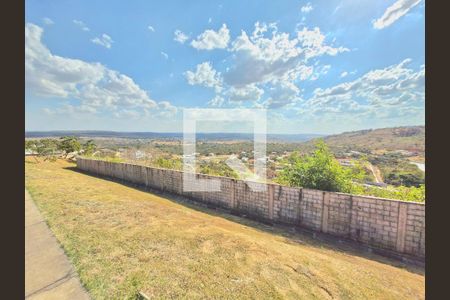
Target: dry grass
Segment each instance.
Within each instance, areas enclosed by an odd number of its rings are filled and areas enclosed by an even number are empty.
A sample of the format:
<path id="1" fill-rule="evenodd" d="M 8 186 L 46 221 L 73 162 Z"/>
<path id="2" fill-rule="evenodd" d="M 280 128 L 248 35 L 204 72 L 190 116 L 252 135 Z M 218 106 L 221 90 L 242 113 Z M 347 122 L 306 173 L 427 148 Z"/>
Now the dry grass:
<path id="1" fill-rule="evenodd" d="M 411 269 L 378 257 L 352 251 L 338 251 L 331 246 L 297 233 L 287 233 L 278 227 L 270 227 L 237 217 L 206 209 L 197 208 L 117 183 L 83 174 L 70 169 L 73 164 L 62 161 L 36 163 L 30 160 L 26 162 L 26 186 L 58 239 L 73 262 L 84 284 L 95 299 L 133 299 L 138 291 L 142 291 L 152 298 L 173 298 L 278 299 L 284 298 L 323 299 L 399 299 L 424 298 L 424 279 L 423 270 Z"/>

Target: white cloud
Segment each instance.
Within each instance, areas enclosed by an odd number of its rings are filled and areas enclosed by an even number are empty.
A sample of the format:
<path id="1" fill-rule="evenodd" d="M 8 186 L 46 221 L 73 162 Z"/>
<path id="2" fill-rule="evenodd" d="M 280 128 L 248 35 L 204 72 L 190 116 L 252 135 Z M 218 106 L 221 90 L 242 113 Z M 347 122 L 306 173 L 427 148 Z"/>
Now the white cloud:
<path id="1" fill-rule="evenodd" d="M 218 49 L 222 49 L 227 47 L 230 37 L 229 31 L 226 25 L 227 24 L 223 24 L 221 28 L 217 32 L 209 29 L 205 31 L 196 38 L 198 39 L 191 41 L 191 46 L 197 49 L 207 50 Z"/>
<path id="2" fill-rule="evenodd" d="M 189 38 L 190 37 L 181 31 L 177 29 L 174 33 L 175 37 L 174 35 L 174 40 L 182 44 L 184 44 Z"/>
<path id="3" fill-rule="evenodd" d="M 149 31 L 154 32 L 155 32 L 155 30 L 153 26 L 149 25 L 148 28 Z"/>
<path id="4" fill-rule="evenodd" d="M 169 57 L 167 53 L 161 51 L 161 55 L 166 59 L 170 58 Z"/>
<path id="5" fill-rule="evenodd" d="M 73 20 L 73 23 L 79 27 L 80 27 L 81 30 L 86 31 L 90 31 L 90 30 L 84 22 L 79 20 Z"/>
<path id="6" fill-rule="evenodd" d="M 310 80 L 316 80 L 320 77 L 324 76 L 325 75 L 329 73 L 327 72 L 331 69 L 331 65 L 322 65 L 324 66 L 319 66 L 314 69 L 316 69 L 314 73 L 310 76 Z"/>
<path id="7" fill-rule="evenodd" d="M 209 62 L 198 65 L 196 71 L 187 71 L 185 75 L 190 85 L 196 84 L 215 88 L 216 92 L 220 93 L 225 90 L 215 101 L 209 103 L 218 103 L 224 96 L 228 97 L 228 104 L 238 104 L 247 100 L 253 101 L 255 105 L 263 106 L 259 101 L 266 91 L 267 85 L 271 87 L 268 99 L 263 103 L 270 108 L 278 108 L 300 100 L 300 90 L 297 85 L 299 81 L 310 80 L 316 80 L 319 76 L 326 75 L 331 65 L 320 65 L 317 58 L 326 55 L 333 56 L 350 50 L 344 47 L 337 47 L 325 41 L 325 35 L 321 33 L 320 28 L 296 30 L 296 34 L 291 38 L 288 33 L 278 32 L 277 23 L 265 23 L 255 22 L 254 30 L 250 36 L 244 31 L 233 41 L 227 51 L 231 53 L 231 66 L 227 68 L 223 78 L 221 74 L 215 71 Z M 210 49 L 217 47 L 217 43 L 205 38 L 213 32 L 207 30 L 191 43 L 195 46 L 204 49 Z M 229 41 L 229 34 L 224 23 L 221 31 L 227 31 L 222 47 L 226 48 Z M 218 36 L 220 31 L 213 34 Z M 309 64 L 310 60 L 316 63 Z"/>
<path id="8" fill-rule="evenodd" d="M 406 67 L 412 60 L 406 59 L 397 64 L 389 66 L 383 69 L 379 69 L 373 70 L 352 81 L 342 83 L 325 89 L 319 88 L 314 91 L 313 96 L 302 104 L 301 114 L 346 113 L 354 113 L 356 118 L 356 113 L 361 115 L 384 116 L 389 113 L 390 118 L 401 112 L 409 111 L 413 108 L 423 108 L 423 104 L 425 99 L 425 69 L 423 65 L 417 70 Z"/>
<path id="9" fill-rule="evenodd" d="M 230 49 L 235 55 L 235 65 L 224 75 L 225 83 L 232 85 L 244 85 L 254 83 L 262 83 L 280 80 L 289 80 L 291 81 L 299 79 L 303 80 L 311 76 L 312 66 L 307 65 L 308 60 L 324 55 L 335 55 L 349 50 L 343 47 L 334 47 L 325 43 L 325 37 L 318 28 L 311 30 L 304 28 L 300 31 L 297 31 L 297 36 L 291 39 L 288 33 L 277 33 L 276 26 L 272 24 L 272 34 L 270 38 L 264 36 L 267 30 L 268 25 L 256 23 L 254 33 L 249 37 L 245 31 L 233 41 Z"/>
<path id="10" fill-rule="evenodd" d="M 97 37 L 91 40 L 94 44 L 97 44 L 106 48 L 109 49 L 111 48 L 113 42 L 114 42 L 110 36 L 106 34 L 102 34 L 102 36 L 101 37 Z"/>
<path id="11" fill-rule="evenodd" d="M 382 29 L 389 26 L 403 16 L 408 13 L 410 9 L 417 5 L 422 0 L 399 0 L 387 8 L 383 15 L 378 19 L 373 21 L 373 27 L 376 29 Z"/>
<path id="12" fill-rule="evenodd" d="M 27 23 L 25 27 L 25 73 L 26 93 L 39 97 L 46 97 L 59 99 L 64 103 L 70 99 L 79 101 L 79 105 L 66 104 L 52 112 L 57 113 L 94 113 L 98 111 L 111 111 L 119 114 L 125 110 L 132 110 L 144 113 L 152 109 L 173 109 L 165 103 L 159 104 L 148 96 L 147 92 L 143 90 L 129 77 L 114 70 L 109 69 L 100 63 L 90 63 L 77 59 L 67 58 L 55 55 L 40 41 L 44 30 L 36 25 Z"/>
<path id="13" fill-rule="evenodd" d="M 304 13 L 308 13 L 312 11 L 313 9 L 313 5 L 312 7 L 311 3 L 307 3 L 307 4 L 301 7 L 301 12 Z"/>
<path id="14" fill-rule="evenodd" d="M 357 70 L 356 70 L 349 72 L 347 71 L 343 71 L 340 75 L 341 78 L 344 78 L 350 75 L 353 75 L 357 73 Z"/>
<path id="15" fill-rule="evenodd" d="M 217 94 L 214 98 L 209 101 L 208 101 L 207 105 L 213 107 L 222 107 L 225 102 L 225 99 L 222 97 L 218 95 Z"/>
<path id="16" fill-rule="evenodd" d="M 44 17 L 42 20 L 45 25 L 53 25 L 54 23 L 55 22 L 51 19 L 47 17 Z"/>
<path id="17" fill-rule="evenodd" d="M 264 90 L 259 88 L 254 84 L 244 86 L 240 87 L 231 87 L 227 92 L 230 101 L 258 101 L 264 93 Z"/>
<path id="18" fill-rule="evenodd" d="M 158 115 L 162 117 L 169 117 L 173 116 L 178 112 L 178 108 L 167 101 L 162 101 L 158 103 L 158 108 L 159 112 Z"/>
<path id="19" fill-rule="evenodd" d="M 212 21 L 212 18 L 210 17 L 208 20 L 209 25 Z"/>
<path id="20" fill-rule="evenodd" d="M 325 44 L 325 35 L 323 35 L 318 27 L 316 27 L 312 30 L 308 30 L 306 27 L 302 30 L 297 32 L 297 39 L 299 43 L 302 47 L 306 59 L 326 55 L 334 56 L 340 53 L 350 51 L 348 48 L 342 47 L 335 47 Z"/>
<path id="21" fill-rule="evenodd" d="M 189 71 L 185 72 L 186 79 L 190 85 L 200 85 L 208 87 L 213 87 L 219 93 L 222 89 L 222 80 L 220 72 L 215 71 L 210 63 L 211 62 L 203 62 L 205 63 L 197 64 L 195 72 Z"/>

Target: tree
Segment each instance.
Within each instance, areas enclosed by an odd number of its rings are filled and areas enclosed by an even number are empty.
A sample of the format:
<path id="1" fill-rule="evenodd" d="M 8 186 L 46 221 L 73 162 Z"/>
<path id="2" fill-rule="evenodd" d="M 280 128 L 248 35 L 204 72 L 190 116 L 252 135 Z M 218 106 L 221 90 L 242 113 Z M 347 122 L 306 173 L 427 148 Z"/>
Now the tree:
<path id="1" fill-rule="evenodd" d="M 95 144 L 93 140 L 89 140 L 84 143 L 82 147 L 85 155 L 92 155 L 95 151 L 97 149 L 97 145 Z"/>
<path id="2" fill-rule="evenodd" d="M 358 165 L 353 168 L 346 168 L 340 165 L 322 139 L 316 144 L 314 152 L 310 155 L 301 156 L 298 152 L 294 152 L 287 160 L 277 179 L 278 182 L 288 185 L 327 191 L 344 192 L 352 192 L 353 186 L 353 180 L 360 180 L 363 174 L 363 172 Z"/>
<path id="3" fill-rule="evenodd" d="M 61 137 L 58 145 L 58 149 L 66 153 L 66 154 L 77 151 L 80 151 L 81 149 L 82 148 L 78 138 L 77 137 L 73 137 L 67 136 L 65 137 Z"/>
<path id="4" fill-rule="evenodd" d="M 25 140 L 25 150 L 34 150 L 36 147 L 36 141 L 32 140 Z"/>
<path id="5" fill-rule="evenodd" d="M 36 141 L 34 145 L 35 145 L 34 149 L 37 154 L 37 156 L 42 157 L 44 157 L 44 160 L 52 160 L 56 159 L 55 154 L 56 151 L 58 147 L 58 144 L 56 140 L 52 139 L 41 139 L 37 141 Z"/>

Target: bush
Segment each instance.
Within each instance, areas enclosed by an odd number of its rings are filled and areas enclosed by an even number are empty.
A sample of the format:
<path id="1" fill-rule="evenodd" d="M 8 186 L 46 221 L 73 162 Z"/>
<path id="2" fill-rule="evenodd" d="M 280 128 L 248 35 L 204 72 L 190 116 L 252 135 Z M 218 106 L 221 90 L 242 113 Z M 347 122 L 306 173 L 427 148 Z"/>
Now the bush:
<path id="1" fill-rule="evenodd" d="M 408 187 L 404 186 L 383 188 L 371 187 L 355 185 L 353 189 L 352 193 L 357 194 L 364 195 L 368 195 L 376 197 L 401 200 L 406 201 L 425 202 L 425 184 L 423 184 L 418 187 Z"/>
<path id="2" fill-rule="evenodd" d="M 340 165 L 322 139 L 315 144 L 315 151 L 310 155 L 301 156 L 296 151 L 288 158 L 277 179 L 279 183 L 288 185 L 327 191 L 342 192 L 352 192 L 353 188 L 353 180 L 361 180 L 363 177 L 363 173 L 360 167 L 350 168 L 345 168 Z"/>
<path id="3" fill-rule="evenodd" d="M 225 163 L 225 162 L 221 161 L 219 162 L 210 161 L 206 162 L 202 162 L 200 165 L 200 173 L 210 175 L 217 176 L 221 176 L 235 178 L 239 178 L 238 174 Z"/>
<path id="4" fill-rule="evenodd" d="M 153 165 L 160 168 L 168 169 L 181 170 L 183 166 L 182 163 L 181 159 L 167 158 L 160 157 L 156 159 L 152 164 Z"/>

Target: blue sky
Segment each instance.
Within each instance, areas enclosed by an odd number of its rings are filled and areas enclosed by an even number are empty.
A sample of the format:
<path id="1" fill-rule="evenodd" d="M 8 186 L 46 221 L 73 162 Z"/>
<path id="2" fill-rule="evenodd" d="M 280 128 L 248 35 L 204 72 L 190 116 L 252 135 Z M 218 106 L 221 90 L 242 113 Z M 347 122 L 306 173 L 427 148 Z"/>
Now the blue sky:
<path id="1" fill-rule="evenodd" d="M 25 13 L 26 130 L 59 130 L 182 131 L 182 108 L 268 108 L 268 131 L 272 133 L 334 133 L 360 129 L 424 124 L 425 94 L 424 87 L 425 65 L 424 0 L 403 0 L 241 1 L 73 1 L 27 0 Z M 215 128 L 205 127 L 202 131 L 226 131 L 230 125 Z M 248 131 L 236 125 L 233 131 Z"/>

